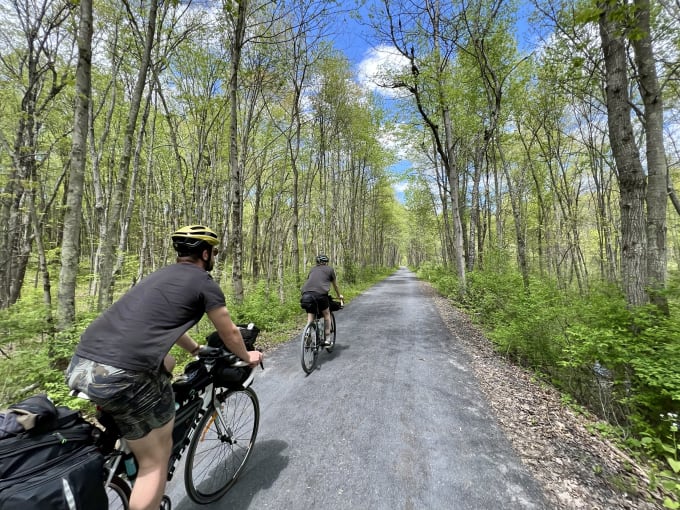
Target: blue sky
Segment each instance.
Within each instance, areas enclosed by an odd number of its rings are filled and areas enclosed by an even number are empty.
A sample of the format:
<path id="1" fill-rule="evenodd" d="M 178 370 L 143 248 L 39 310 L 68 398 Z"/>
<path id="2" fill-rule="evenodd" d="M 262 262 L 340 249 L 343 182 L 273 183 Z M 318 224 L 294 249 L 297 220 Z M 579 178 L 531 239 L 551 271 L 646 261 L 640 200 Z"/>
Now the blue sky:
<path id="1" fill-rule="evenodd" d="M 363 26 L 350 15 L 338 16 L 335 41 L 336 48 L 344 53 L 349 59 L 352 65 L 356 80 L 363 86 L 381 95 L 386 99 L 394 95 L 395 91 L 388 89 L 381 89 L 374 84 L 372 78 L 380 68 L 386 66 L 399 66 L 406 63 L 405 59 L 389 48 L 384 46 L 378 46 L 369 28 Z M 533 29 L 529 27 L 528 18 L 532 8 L 528 2 L 522 2 L 519 7 L 518 20 L 516 34 L 518 45 L 523 53 L 533 50 L 536 46 L 536 34 Z M 413 165 L 406 154 L 401 154 L 402 159 L 389 169 L 398 175 L 410 169 Z M 401 182 L 394 186 L 396 197 L 403 202 L 405 183 Z M 359 12 L 365 15 L 368 9 L 364 6 Z M 369 0 L 369 3 L 376 3 L 378 0 Z M 391 143 L 386 139 L 385 144 Z"/>
<path id="2" fill-rule="evenodd" d="M 350 60 L 356 81 L 364 87 L 377 93 L 387 100 L 395 91 L 377 87 L 372 79 L 380 67 L 384 66 L 389 63 L 395 64 L 397 60 L 403 60 L 387 48 L 374 46 L 375 42 L 371 40 L 370 31 L 348 15 L 338 19 L 337 35 L 334 40 L 336 48 L 344 53 Z M 398 175 L 411 168 L 413 163 L 407 159 L 407 154 L 402 154 L 402 159 L 388 169 Z M 403 202 L 406 182 L 398 182 L 393 186 L 397 199 Z M 392 137 L 383 141 L 388 146 L 397 142 L 396 138 Z"/>

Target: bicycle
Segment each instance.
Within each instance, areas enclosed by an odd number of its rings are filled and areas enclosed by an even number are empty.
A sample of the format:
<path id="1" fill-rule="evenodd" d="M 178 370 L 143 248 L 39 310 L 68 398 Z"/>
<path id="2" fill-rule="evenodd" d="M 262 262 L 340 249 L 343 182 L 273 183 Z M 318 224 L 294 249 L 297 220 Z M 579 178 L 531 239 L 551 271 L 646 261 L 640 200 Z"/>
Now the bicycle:
<path id="1" fill-rule="evenodd" d="M 201 346 L 198 359 L 187 364 L 183 376 L 173 383 L 176 410 L 173 434 L 173 448 L 168 467 L 167 481 L 171 480 L 177 465 L 188 446 L 184 476 L 185 487 L 190 499 L 199 504 L 208 504 L 221 498 L 236 482 L 250 456 L 258 432 L 260 411 L 258 398 L 251 386 L 255 371 L 224 347 Z M 105 456 L 105 482 L 110 510 L 127 510 L 137 468 L 136 462 L 124 438 L 120 436 L 111 416 L 99 409 L 96 416 L 103 430 L 98 444 Z M 171 500 L 164 495 L 160 510 L 171 510 Z M 87 395 L 75 391 L 74 396 L 88 399 Z"/>
<path id="2" fill-rule="evenodd" d="M 314 369 L 316 365 L 319 351 L 324 347 L 328 353 L 332 352 L 335 345 L 337 330 L 333 307 L 337 310 L 344 308 L 344 303 L 341 299 L 339 304 L 331 299 L 329 295 L 329 301 L 330 305 L 329 310 L 331 319 L 330 336 L 327 340 L 325 337 L 325 320 L 322 313 L 318 312 L 318 303 L 315 299 L 317 309 L 315 319 L 307 323 L 302 331 L 301 340 L 301 362 L 303 370 L 306 374 L 310 374 Z"/>

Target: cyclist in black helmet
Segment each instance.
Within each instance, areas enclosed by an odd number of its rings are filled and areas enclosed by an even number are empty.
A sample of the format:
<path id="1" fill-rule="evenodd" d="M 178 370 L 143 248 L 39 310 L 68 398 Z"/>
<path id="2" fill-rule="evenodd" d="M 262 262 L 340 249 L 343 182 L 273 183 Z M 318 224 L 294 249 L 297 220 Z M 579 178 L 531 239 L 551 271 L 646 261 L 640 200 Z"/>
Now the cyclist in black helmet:
<path id="1" fill-rule="evenodd" d="M 164 493 L 169 459 L 172 448 L 172 431 L 174 423 L 174 399 L 170 378 L 175 360 L 167 353 L 175 344 L 196 356 L 200 345 L 186 333 L 206 314 L 214 325 L 226 347 L 252 366 L 258 365 L 263 357 L 259 351 L 247 351 L 238 328 L 232 321 L 226 307 L 224 293 L 208 273 L 213 267 L 219 242 L 217 234 L 203 225 L 191 225 L 179 229 L 172 234 L 172 242 L 177 254 L 177 263 L 164 267 L 145 277 L 88 326 L 82 335 L 66 374 L 69 387 L 86 393 L 91 400 L 113 416 L 122 436 L 126 438 L 138 462 L 138 470 L 130 499 L 130 510 L 158 510 Z"/>
<path id="2" fill-rule="evenodd" d="M 301 290 L 302 294 L 301 303 L 303 307 L 308 313 L 308 322 L 315 320 L 315 308 L 304 304 L 307 302 L 305 294 L 313 298 L 311 302 L 315 301 L 319 311 L 323 314 L 324 319 L 325 339 L 330 338 L 330 330 L 331 324 L 329 296 L 330 286 L 332 285 L 339 299 L 343 299 L 337 284 L 337 278 L 334 269 L 328 265 L 329 259 L 325 254 L 319 254 L 316 258 L 316 266 L 311 269 L 307 279 Z M 331 345 L 327 339 L 325 344 Z"/>

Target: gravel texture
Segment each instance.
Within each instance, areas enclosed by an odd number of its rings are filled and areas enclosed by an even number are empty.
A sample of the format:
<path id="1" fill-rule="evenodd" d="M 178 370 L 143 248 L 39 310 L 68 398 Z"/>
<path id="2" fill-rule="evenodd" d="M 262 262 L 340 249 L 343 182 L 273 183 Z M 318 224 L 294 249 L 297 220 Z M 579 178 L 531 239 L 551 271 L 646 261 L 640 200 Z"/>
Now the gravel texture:
<path id="1" fill-rule="evenodd" d="M 560 393 L 556 389 L 537 380 L 531 372 L 512 364 L 494 351 L 492 344 L 470 320 L 427 284 L 423 283 L 434 300 L 441 316 L 454 338 L 464 346 L 470 357 L 472 366 L 484 394 L 497 416 L 501 426 L 521 459 L 543 487 L 546 497 L 554 509 L 584 509 L 593 510 L 616 509 L 631 509 L 642 510 L 663 508 L 663 494 L 649 489 L 645 468 L 608 440 L 588 431 L 598 419 L 574 411 L 562 402 Z"/>

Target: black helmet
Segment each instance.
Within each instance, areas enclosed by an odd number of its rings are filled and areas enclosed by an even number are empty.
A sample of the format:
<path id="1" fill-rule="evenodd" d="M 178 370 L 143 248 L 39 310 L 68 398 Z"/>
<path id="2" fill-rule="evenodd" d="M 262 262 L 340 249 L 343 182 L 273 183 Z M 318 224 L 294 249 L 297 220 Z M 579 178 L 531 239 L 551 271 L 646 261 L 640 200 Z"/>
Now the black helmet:
<path id="1" fill-rule="evenodd" d="M 324 264 L 329 262 L 329 257 L 324 254 L 319 254 L 316 258 L 317 265 L 318 264 L 324 263 Z"/>
<path id="2" fill-rule="evenodd" d="M 180 228 L 171 235 L 174 249 L 180 254 L 189 254 L 218 245 L 219 242 L 217 234 L 208 227 L 201 225 L 191 225 Z"/>

